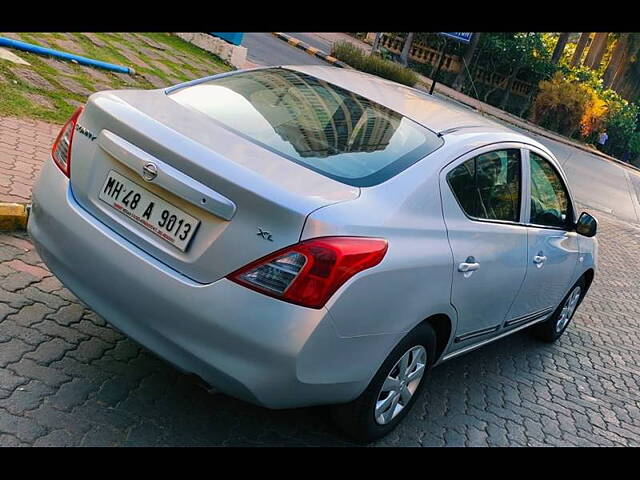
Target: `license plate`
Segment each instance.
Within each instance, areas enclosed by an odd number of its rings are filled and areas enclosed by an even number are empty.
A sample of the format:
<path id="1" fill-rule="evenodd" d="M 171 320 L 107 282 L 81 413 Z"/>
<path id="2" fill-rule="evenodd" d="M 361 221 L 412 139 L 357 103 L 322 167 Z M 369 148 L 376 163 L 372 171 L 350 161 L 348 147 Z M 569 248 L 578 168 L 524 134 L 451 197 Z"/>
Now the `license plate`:
<path id="1" fill-rule="evenodd" d="M 119 212 L 145 228 L 175 247 L 184 252 L 187 248 L 198 227 L 200 221 L 164 200 L 158 196 L 114 171 L 110 170 L 99 194 L 99 198 Z"/>

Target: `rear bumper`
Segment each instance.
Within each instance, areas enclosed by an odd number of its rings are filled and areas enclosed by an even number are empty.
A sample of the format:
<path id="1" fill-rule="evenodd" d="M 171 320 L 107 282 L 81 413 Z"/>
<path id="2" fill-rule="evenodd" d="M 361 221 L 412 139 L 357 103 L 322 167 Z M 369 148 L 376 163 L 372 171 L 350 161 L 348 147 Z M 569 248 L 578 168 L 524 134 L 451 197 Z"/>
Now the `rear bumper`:
<path id="1" fill-rule="evenodd" d="M 344 338 L 337 336 L 328 311 L 310 309 L 279 301 L 240 286 L 225 279 L 206 285 L 194 282 L 156 260 L 95 219 L 76 202 L 66 177 L 47 161 L 33 192 L 33 204 L 28 230 L 42 259 L 67 287 L 112 325 L 184 371 L 196 374 L 214 387 L 229 395 L 270 408 L 285 408 L 345 402 L 354 399 L 363 391 L 379 366 L 365 363 L 372 351 L 389 350 L 399 340 L 398 335 L 378 335 Z"/>

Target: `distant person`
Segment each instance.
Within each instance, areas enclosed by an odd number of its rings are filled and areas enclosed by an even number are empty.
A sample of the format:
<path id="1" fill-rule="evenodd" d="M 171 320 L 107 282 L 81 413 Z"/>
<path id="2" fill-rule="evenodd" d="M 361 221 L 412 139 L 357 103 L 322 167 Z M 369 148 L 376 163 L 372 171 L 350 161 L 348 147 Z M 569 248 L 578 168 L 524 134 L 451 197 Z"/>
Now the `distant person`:
<path id="1" fill-rule="evenodd" d="M 602 151 L 603 151 L 604 146 L 608 139 L 608 135 L 607 135 L 606 131 L 603 130 L 599 135 L 597 148 Z"/>

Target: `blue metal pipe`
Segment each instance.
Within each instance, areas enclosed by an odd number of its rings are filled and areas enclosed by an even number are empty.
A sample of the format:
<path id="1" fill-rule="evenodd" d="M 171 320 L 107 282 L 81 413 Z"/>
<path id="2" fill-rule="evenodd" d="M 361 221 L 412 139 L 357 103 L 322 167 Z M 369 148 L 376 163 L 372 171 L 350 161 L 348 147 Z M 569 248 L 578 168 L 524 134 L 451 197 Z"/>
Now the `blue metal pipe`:
<path id="1" fill-rule="evenodd" d="M 65 60 L 75 61 L 79 64 L 94 67 L 100 68 L 116 72 L 134 74 L 135 72 L 132 68 L 120 66 L 88 58 L 35 45 L 11 39 L 0 37 L 0 47 L 4 46 L 37 54 L 46 55 Z"/>

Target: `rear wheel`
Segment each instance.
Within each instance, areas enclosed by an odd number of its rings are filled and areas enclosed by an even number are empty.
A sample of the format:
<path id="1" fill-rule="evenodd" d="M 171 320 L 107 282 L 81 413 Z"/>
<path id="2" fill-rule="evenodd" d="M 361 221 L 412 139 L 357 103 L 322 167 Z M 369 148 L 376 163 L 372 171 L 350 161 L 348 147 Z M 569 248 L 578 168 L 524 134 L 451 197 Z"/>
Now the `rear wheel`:
<path id="1" fill-rule="evenodd" d="M 331 411 L 334 422 L 348 435 L 361 442 L 370 442 L 385 436 L 399 424 L 412 406 L 424 385 L 423 376 L 433 363 L 435 352 L 435 333 L 427 322 L 413 329 L 391 352 L 374 377 L 365 391 L 355 400 L 347 404 L 332 406 Z"/>
<path id="2" fill-rule="evenodd" d="M 576 284 L 571 288 L 569 292 L 562 301 L 551 317 L 540 324 L 534 325 L 531 331 L 534 336 L 543 341 L 549 342 L 553 342 L 559 338 L 564 333 L 583 298 L 586 292 L 586 286 L 584 278 L 580 278 Z"/>

